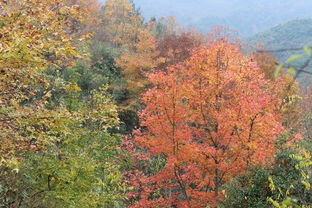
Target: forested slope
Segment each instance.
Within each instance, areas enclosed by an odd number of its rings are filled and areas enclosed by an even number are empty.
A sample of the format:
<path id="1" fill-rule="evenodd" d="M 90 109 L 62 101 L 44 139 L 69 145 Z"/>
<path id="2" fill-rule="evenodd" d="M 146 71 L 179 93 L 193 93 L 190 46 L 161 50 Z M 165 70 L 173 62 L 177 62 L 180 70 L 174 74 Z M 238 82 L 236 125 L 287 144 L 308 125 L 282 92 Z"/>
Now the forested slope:
<path id="1" fill-rule="evenodd" d="M 286 73 L 286 67 L 276 70 L 277 60 L 268 53 L 243 53 L 240 40 L 224 27 L 216 27 L 207 35 L 194 30 L 184 29 L 171 18 L 164 17 L 145 20 L 133 2 L 128 0 L 108 0 L 103 4 L 96 0 L 22 0 L 18 1 L 0 1 L 0 208 L 140 208 L 173 208 L 240 207 L 244 208 L 289 207 L 308 207 L 312 204 L 311 185 L 312 90 L 302 91 L 293 73 Z M 311 48 L 306 48 L 306 53 L 311 53 Z"/>
<path id="2" fill-rule="evenodd" d="M 295 20 L 279 25 L 268 30 L 264 32 L 259 33 L 246 40 L 252 45 L 254 45 L 257 43 L 262 43 L 267 50 L 282 49 L 301 48 L 299 47 L 310 46 L 312 43 L 312 19 L 302 19 L 298 20 Z M 289 53 L 275 53 L 276 57 L 281 61 L 286 61 L 287 58 L 289 58 Z M 295 52 L 290 52 L 293 53 Z"/>
<path id="3" fill-rule="evenodd" d="M 250 48 L 255 49 L 259 49 L 270 50 L 274 50 L 285 49 L 285 51 L 279 51 L 270 53 L 273 55 L 282 63 L 286 62 L 289 57 L 300 54 L 304 56 L 293 63 L 297 67 L 303 66 L 306 61 L 308 57 L 307 56 L 303 49 L 306 46 L 312 46 L 312 19 L 301 19 L 299 20 L 295 20 L 279 25 L 268 30 L 255 35 L 250 38 L 246 39 L 246 43 Z M 308 86 L 311 80 L 307 76 L 303 75 L 300 79 L 304 86 Z M 311 66 L 307 66 L 306 69 L 307 71 L 311 71 Z M 301 49 L 302 50 L 292 50 L 295 49 Z"/>

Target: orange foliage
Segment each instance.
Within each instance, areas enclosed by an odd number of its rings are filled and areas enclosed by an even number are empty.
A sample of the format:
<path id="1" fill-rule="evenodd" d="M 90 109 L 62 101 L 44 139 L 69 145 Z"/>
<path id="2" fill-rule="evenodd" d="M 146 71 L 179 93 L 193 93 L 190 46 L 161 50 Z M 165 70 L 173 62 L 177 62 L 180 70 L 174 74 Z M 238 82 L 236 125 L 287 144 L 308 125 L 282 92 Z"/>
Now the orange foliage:
<path id="1" fill-rule="evenodd" d="M 149 79 L 155 87 L 144 94 L 143 100 L 146 105 L 145 110 L 140 113 L 142 131 L 135 132 L 135 142 L 138 147 L 147 150 L 146 155 L 138 157 L 144 160 L 150 157 L 159 155 L 166 158 L 166 166 L 153 176 L 147 176 L 137 171 L 129 178 L 136 190 L 129 195 L 140 200 L 130 207 L 166 207 L 173 206 L 181 208 L 188 207 L 200 208 L 209 205 L 214 206 L 218 200 L 222 198 L 220 191 L 221 186 L 237 175 L 244 173 L 247 167 L 254 165 L 261 165 L 273 160 L 275 138 L 280 134 L 283 129 L 279 122 L 279 116 L 276 112 L 276 107 L 280 102 L 269 81 L 265 79 L 255 62 L 251 61 L 251 57 L 242 54 L 236 45 L 223 40 L 216 40 L 198 51 L 183 63 L 170 67 L 166 70 L 150 74 Z"/>
<path id="2" fill-rule="evenodd" d="M 104 28 L 103 35 L 101 38 L 112 43 L 112 47 L 119 53 L 119 57 L 116 61 L 117 65 L 122 69 L 122 73 L 126 83 L 126 88 L 129 93 L 128 99 L 122 105 L 131 108 L 138 105 L 138 95 L 143 92 L 146 87 L 149 83 L 145 75 L 146 72 L 156 67 L 161 60 L 157 58 L 156 42 L 150 31 L 148 29 L 147 25 L 144 24 L 141 16 L 135 8 L 134 4 L 127 0 L 107 0 L 105 3 L 105 7 L 102 19 Z"/>
<path id="3" fill-rule="evenodd" d="M 157 48 L 159 52 L 159 57 L 163 57 L 165 59 L 164 62 L 157 68 L 163 69 L 171 65 L 176 64 L 183 61 L 191 56 L 193 52 L 203 44 L 203 37 L 199 34 L 193 31 L 189 31 L 187 32 L 183 32 L 179 34 L 171 34 L 164 36 L 165 37 L 159 39 L 157 43 Z"/>
<path id="4" fill-rule="evenodd" d="M 161 59 L 156 58 L 158 54 L 156 50 L 155 39 L 145 30 L 143 30 L 138 33 L 137 41 L 132 47 L 122 52 L 120 57 L 117 61 L 117 65 L 123 69 L 123 74 L 127 82 L 127 88 L 134 99 L 137 99 L 137 95 L 143 92 L 146 87 L 149 83 L 145 75 L 145 73 L 154 68 L 161 62 Z"/>
<path id="5" fill-rule="evenodd" d="M 68 0 L 69 5 L 76 5 L 80 7 L 83 11 L 84 13 L 83 28 L 83 32 L 93 32 L 96 30 L 100 23 L 100 19 L 99 17 L 102 4 L 101 4 L 99 0 Z"/>
<path id="6" fill-rule="evenodd" d="M 296 128 L 300 125 L 301 110 L 301 104 L 302 100 L 300 94 L 301 94 L 299 85 L 297 81 L 290 75 L 284 72 L 283 71 L 279 77 L 275 77 L 275 71 L 278 65 L 277 60 L 272 56 L 268 54 L 264 53 L 255 53 L 254 57 L 259 67 L 265 74 L 265 78 L 271 81 L 274 86 L 274 88 L 279 97 L 283 101 L 279 104 L 278 111 L 282 114 L 281 121 L 287 129 Z"/>

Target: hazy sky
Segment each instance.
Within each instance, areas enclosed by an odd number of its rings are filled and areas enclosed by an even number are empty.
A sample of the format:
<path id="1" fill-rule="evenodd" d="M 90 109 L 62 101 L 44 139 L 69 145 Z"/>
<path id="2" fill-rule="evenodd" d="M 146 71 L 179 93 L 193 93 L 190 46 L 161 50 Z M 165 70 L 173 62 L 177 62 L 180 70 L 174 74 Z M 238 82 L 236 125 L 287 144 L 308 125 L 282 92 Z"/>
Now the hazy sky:
<path id="1" fill-rule="evenodd" d="M 249 36 L 290 20 L 302 18 L 308 18 L 312 17 L 312 0 L 133 0 L 137 7 L 140 8 L 142 14 L 148 19 L 153 16 L 175 16 L 181 24 L 194 26 L 203 31 L 208 31 L 211 25 L 226 25 L 235 29 L 244 36 Z"/>
<path id="2" fill-rule="evenodd" d="M 219 24 L 220 25 L 227 25 L 237 30 L 245 37 L 270 28 L 275 25 L 295 19 L 312 17 L 312 0 L 134 0 L 135 4 L 140 7 L 143 15 L 147 18 L 154 16 L 176 16 L 180 23 L 188 25 L 194 25 L 203 31 L 207 31 L 211 25 Z"/>

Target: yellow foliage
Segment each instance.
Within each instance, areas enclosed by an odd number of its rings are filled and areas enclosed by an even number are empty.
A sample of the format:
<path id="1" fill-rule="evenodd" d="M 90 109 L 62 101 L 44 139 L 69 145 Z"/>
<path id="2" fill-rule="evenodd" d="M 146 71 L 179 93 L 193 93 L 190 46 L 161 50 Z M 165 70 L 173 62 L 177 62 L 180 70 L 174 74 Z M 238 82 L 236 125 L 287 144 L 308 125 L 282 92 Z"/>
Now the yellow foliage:
<path id="1" fill-rule="evenodd" d="M 108 36 L 108 41 L 112 42 L 114 47 L 121 54 L 117 61 L 117 65 L 123 69 L 122 73 L 127 84 L 126 87 L 130 94 L 130 100 L 127 101 L 126 106 L 130 103 L 137 103 L 140 92 L 141 94 L 148 84 L 145 74 L 152 69 L 156 68 L 158 64 L 165 61 L 157 58 L 159 54 L 156 49 L 156 41 L 148 27 L 148 25 L 143 24 L 142 18 L 135 9 L 133 4 L 128 0 L 107 0 L 105 4 L 105 8 L 103 16 L 103 20 L 106 36 Z M 136 99 L 136 102 L 132 101 Z"/>
<path id="2" fill-rule="evenodd" d="M 103 16 L 103 21 L 105 32 L 108 36 L 109 41 L 111 41 L 117 45 L 115 46 L 123 45 L 127 45 L 135 42 L 139 30 L 143 25 L 142 18 L 135 10 L 134 5 L 127 0 L 107 0 L 105 3 L 105 8 Z"/>
<path id="3" fill-rule="evenodd" d="M 50 89 L 48 90 L 49 84 L 42 75 L 42 71 L 51 66 L 57 67 L 66 65 L 81 55 L 73 44 L 73 39 L 69 34 L 67 29 L 72 23 L 75 18 L 78 22 L 82 15 L 78 7 L 70 7 L 61 0 L 20 0 L 18 1 L 12 1 L 8 4 L 0 3 L 2 9 L 0 19 L 1 24 L 0 29 L 0 119 L 0 126 L 1 130 L 0 135 L 1 140 L 0 145 L 0 152 L 2 159 L 9 164 L 15 153 L 32 147 L 29 142 L 32 138 L 36 138 L 40 144 L 44 144 L 55 137 L 50 135 L 45 134 L 43 129 L 48 128 L 52 133 L 54 128 L 60 128 L 57 121 L 68 116 L 67 112 L 47 110 L 44 107 L 51 95 Z M 48 89 L 41 94 L 41 98 L 36 97 L 41 89 Z"/>

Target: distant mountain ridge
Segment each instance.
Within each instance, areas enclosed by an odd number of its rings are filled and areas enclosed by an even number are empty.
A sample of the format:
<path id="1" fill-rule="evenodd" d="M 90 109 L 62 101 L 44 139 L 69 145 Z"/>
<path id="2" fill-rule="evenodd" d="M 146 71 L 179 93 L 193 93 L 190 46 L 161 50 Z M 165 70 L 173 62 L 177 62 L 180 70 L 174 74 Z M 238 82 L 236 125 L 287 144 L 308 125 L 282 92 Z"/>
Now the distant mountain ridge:
<path id="1" fill-rule="evenodd" d="M 268 30 L 264 32 L 259 33 L 251 37 L 246 39 L 245 41 L 251 48 L 255 49 L 254 46 L 258 43 L 263 43 L 265 50 L 287 49 L 294 48 L 298 48 L 306 46 L 312 46 L 312 19 L 302 19 L 290 21 L 284 24 L 279 25 Z M 307 56 L 303 50 L 299 51 L 290 51 L 274 53 L 273 54 L 281 63 L 285 63 L 290 56 L 301 54 L 306 58 L 302 58 L 292 64 L 296 66 L 297 68 L 303 66 L 306 61 Z M 312 75 L 303 74 L 299 77 L 299 81 L 302 87 L 311 86 L 312 80 Z M 310 64 L 305 70 L 312 72 L 312 67 Z"/>
<path id="2" fill-rule="evenodd" d="M 224 0 L 159 0 L 133 0 L 137 7 L 141 8 L 142 14 L 148 19 L 153 16 L 175 16 L 181 24 L 193 26 L 204 32 L 209 31 L 211 25 L 226 25 L 238 31 L 242 36 L 247 37 L 268 29 L 279 24 L 295 19 L 312 18 L 311 7 L 312 9 L 312 1 L 308 0 L 230 0 L 232 1 Z"/>
<path id="3" fill-rule="evenodd" d="M 259 33 L 245 40 L 251 45 L 256 45 L 256 43 L 263 43 L 265 48 L 270 50 L 272 49 L 295 48 L 307 46 L 312 46 L 312 18 L 308 19 L 303 19 L 290 21 L 284 24 L 279 25 L 268 30 L 264 32 Z M 289 52 L 287 53 L 275 53 L 276 57 L 281 61 L 285 61 L 290 55 L 295 52 Z"/>

